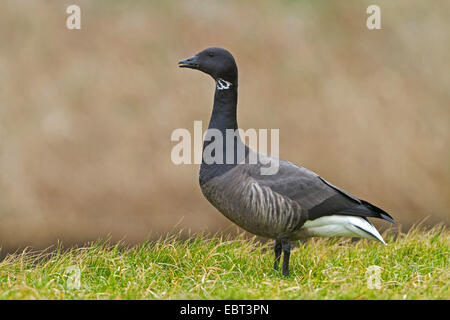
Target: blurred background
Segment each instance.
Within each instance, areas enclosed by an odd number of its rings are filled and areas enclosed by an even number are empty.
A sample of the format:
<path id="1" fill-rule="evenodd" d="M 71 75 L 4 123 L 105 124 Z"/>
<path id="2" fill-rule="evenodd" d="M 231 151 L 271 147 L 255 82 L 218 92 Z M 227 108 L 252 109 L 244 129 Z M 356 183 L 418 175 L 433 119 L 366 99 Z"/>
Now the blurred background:
<path id="1" fill-rule="evenodd" d="M 331 182 L 391 213 L 404 230 L 424 219 L 427 225 L 450 222 L 450 40 L 450 1 L 380 0 L 382 30 L 368 30 L 366 8 L 375 1 L 161 1 L 3 0 L 0 12 L 0 244 L 3 253 L 25 246 L 45 247 L 60 241 L 67 245 L 107 237 L 132 243 L 154 238 L 171 230 L 210 231 L 236 229 L 203 198 L 198 183 L 198 165 L 174 165 L 169 157 L 175 143 L 170 140 L 172 130 L 179 128 L 193 129 L 193 120 L 204 120 L 204 129 L 209 119 L 213 98 L 214 82 L 199 72 L 177 68 L 177 61 L 210 46 L 224 46 L 234 54 L 239 68 L 239 96 L 238 121 L 241 128 L 280 128 L 280 157 L 314 170 Z M 66 9 L 71 3 L 81 6 L 81 30 L 68 30 Z M 379 223 L 382 229 L 390 225 Z"/>

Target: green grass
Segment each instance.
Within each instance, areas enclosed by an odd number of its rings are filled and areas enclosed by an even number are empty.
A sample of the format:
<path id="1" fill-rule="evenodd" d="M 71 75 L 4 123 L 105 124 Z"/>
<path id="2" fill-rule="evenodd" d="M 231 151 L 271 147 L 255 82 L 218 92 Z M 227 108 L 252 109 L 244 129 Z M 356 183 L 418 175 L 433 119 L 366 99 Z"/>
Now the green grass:
<path id="1" fill-rule="evenodd" d="M 444 227 L 436 227 L 430 230 L 415 229 L 396 237 L 384 234 L 389 245 L 385 246 L 378 243 L 364 240 L 353 242 L 347 239 L 312 239 L 295 247 L 291 255 L 291 275 L 284 279 L 280 273 L 272 270 L 273 259 L 272 242 L 262 243 L 254 239 L 247 239 L 242 235 L 235 237 L 218 235 L 210 237 L 198 234 L 184 241 L 177 235 L 132 247 L 121 244 L 114 245 L 99 241 L 85 247 L 36 253 L 26 252 L 7 256 L 0 264 L 0 299 L 449 299 L 449 254 L 450 232 Z M 367 268 L 373 265 L 381 267 L 381 287 L 369 289 L 367 285 Z M 74 266 L 80 270 L 80 288 L 72 284 L 73 274 L 69 268 Z"/>

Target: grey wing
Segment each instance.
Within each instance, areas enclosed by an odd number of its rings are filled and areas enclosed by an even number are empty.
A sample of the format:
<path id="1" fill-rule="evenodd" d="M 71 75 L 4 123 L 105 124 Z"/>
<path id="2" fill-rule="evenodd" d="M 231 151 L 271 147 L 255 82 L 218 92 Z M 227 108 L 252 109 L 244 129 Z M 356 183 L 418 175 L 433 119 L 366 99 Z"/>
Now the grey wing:
<path id="1" fill-rule="evenodd" d="M 313 220 L 323 216 L 338 214 L 343 215 L 351 215 L 365 217 L 372 217 L 381 218 L 393 222 L 393 219 L 386 212 L 363 200 L 361 200 L 347 192 L 333 185 L 315 173 L 307 169 L 283 160 L 279 160 L 279 169 L 277 173 L 273 175 L 262 175 L 260 171 L 260 166 L 253 166 L 249 173 L 260 185 L 268 187 L 273 191 L 298 203 L 302 209 L 307 210 L 308 214 L 308 220 Z"/>

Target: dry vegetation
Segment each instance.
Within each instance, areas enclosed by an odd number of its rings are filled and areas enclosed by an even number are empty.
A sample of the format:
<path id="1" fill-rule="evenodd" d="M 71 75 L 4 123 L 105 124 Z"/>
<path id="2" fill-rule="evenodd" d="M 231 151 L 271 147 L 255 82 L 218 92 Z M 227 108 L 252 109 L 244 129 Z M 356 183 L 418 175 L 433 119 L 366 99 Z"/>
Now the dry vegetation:
<path id="1" fill-rule="evenodd" d="M 197 184 L 197 166 L 174 166 L 170 160 L 170 134 L 176 128 L 192 128 L 194 120 L 208 121 L 214 88 L 212 81 L 202 74 L 177 69 L 177 61 L 213 44 L 229 48 L 236 57 L 240 72 L 239 124 L 244 128 L 280 128 L 280 156 L 312 169 L 343 188 L 388 210 L 401 225 L 408 226 L 429 215 L 428 223 L 449 222 L 450 196 L 450 74 L 450 54 L 449 1 L 381 1 L 383 30 L 369 31 L 365 27 L 367 1 L 324 2 L 318 1 L 284 1 L 275 6 L 273 1 L 86 1 L 77 1 L 82 9 L 82 31 L 70 31 L 65 28 L 65 8 L 73 1 L 2 1 L 0 15 L 0 243 L 4 250 L 25 245 L 45 246 L 60 238 L 66 244 L 93 239 L 110 234 L 113 240 L 123 238 L 132 243 L 168 231 L 178 222 L 180 228 L 216 230 L 230 224 L 204 200 Z"/>

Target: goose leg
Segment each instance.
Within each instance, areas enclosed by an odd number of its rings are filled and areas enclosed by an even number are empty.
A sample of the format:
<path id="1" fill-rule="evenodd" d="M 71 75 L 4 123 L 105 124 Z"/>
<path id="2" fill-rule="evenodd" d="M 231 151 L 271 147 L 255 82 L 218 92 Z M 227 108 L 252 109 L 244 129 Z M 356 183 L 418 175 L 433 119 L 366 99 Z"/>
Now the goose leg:
<path id="1" fill-rule="evenodd" d="M 291 245 L 289 240 L 288 240 L 282 243 L 283 258 L 282 273 L 283 276 L 289 276 L 289 262 Z"/>
<path id="2" fill-rule="evenodd" d="M 275 242 L 274 249 L 275 255 L 274 270 L 278 270 L 278 267 L 282 252 L 282 245 L 281 240 L 278 240 L 278 238 Z"/>

